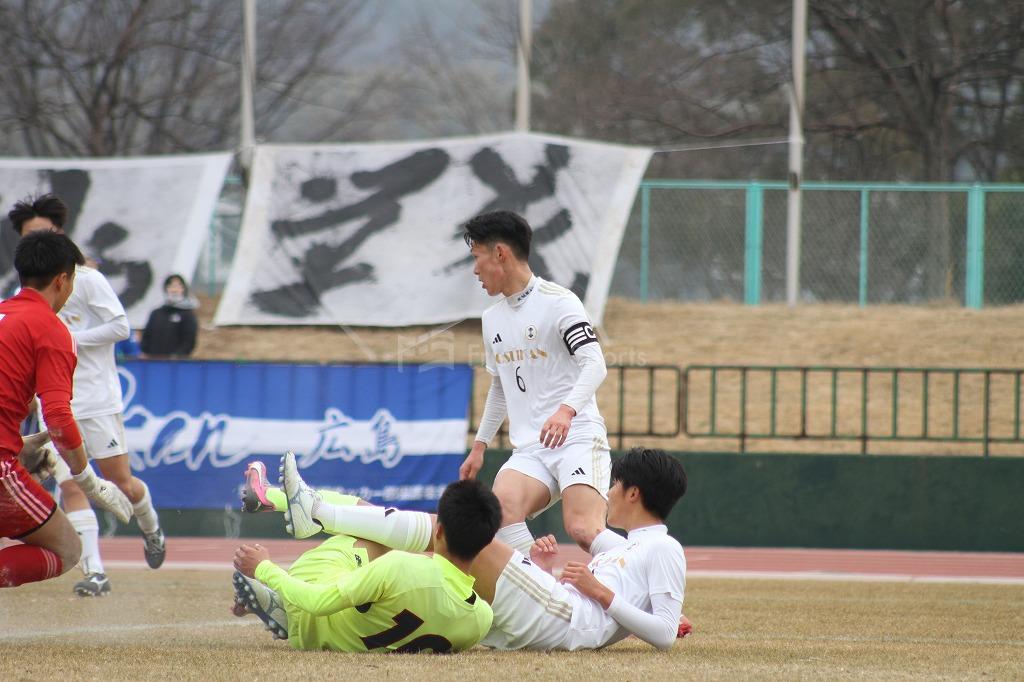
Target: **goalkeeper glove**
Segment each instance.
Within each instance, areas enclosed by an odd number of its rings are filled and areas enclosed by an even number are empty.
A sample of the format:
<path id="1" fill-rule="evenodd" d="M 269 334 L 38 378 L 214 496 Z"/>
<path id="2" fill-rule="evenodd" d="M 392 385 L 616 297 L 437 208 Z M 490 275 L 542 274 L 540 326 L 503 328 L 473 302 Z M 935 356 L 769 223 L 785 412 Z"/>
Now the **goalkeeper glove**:
<path id="1" fill-rule="evenodd" d="M 96 507 L 112 512 L 119 521 L 127 523 L 133 515 L 133 506 L 124 493 L 111 482 L 97 477 L 89 464 L 78 474 L 73 475 L 73 479 L 79 486 L 83 492 Z"/>

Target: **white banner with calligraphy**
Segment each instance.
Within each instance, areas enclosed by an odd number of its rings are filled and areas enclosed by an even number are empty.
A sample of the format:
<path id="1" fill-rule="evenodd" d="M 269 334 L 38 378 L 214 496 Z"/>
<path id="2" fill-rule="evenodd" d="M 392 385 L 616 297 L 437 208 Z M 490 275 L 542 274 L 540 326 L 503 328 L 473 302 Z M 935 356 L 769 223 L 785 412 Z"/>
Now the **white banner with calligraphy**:
<path id="1" fill-rule="evenodd" d="M 230 277 L 215 318 L 216 324 L 401 326 L 439 323 L 477 317 L 492 302 L 476 281 L 460 225 L 481 212 L 506 208 L 524 216 L 534 229 L 530 264 L 535 273 L 575 291 L 597 323 L 601 320 L 626 221 L 652 150 L 535 134 L 508 133 L 488 136 L 410 142 L 319 146 L 259 146 L 256 151 L 240 240 Z"/>
<path id="2" fill-rule="evenodd" d="M 163 304 L 162 282 L 168 274 L 178 274 L 191 279 L 208 234 L 209 225 L 232 157 L 229 153 L 202 155 L 185 155 L 112 159 L 0 159 L 0 203 L 3 207 L 0 235 L 0 289 L 7 296 L 19 285 L 13 266 L 13 251 L 18 239 L 6 215 L 15 202 L 46 193 L 56 193 L 68 205 L 69 213 L 64 230 L 108 278 L 126 310 L 132 327 L 143 327 L 151 310 Z"/>

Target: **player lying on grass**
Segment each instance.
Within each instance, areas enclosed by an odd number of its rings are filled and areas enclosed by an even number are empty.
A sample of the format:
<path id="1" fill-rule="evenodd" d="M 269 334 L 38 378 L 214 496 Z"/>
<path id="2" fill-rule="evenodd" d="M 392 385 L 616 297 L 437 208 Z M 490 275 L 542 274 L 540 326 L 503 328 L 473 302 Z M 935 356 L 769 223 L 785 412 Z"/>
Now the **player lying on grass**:
<path id="1" fill-rule="evenodd" d="M 612 462 L 608 524 L 628 532 L 625 538 L 614 533 L 601 534 L 589 565 L 569 561 L 558 581 L 551 572 L 558 546 L 551 535 L 536 542 L 529 558 L 497 539 L 481 551 L 470 568 L 480 595 L 491 603 L 495 615 L 491 630 L 482 643 L 499 649 L 595 649 L 612 644 L 632 634 L 659 648 L 667 648 L 684 629 L 680 622 L 685 583 L 685 559 L 681 545 L 668 534 L 664 521 L 677 500 L 686 492 L 687 478 L 681 462 L 660 450 L 636 448 Z M 299 475 L 293 454 L 287 453 L 282 461 L 282 490 L 268 488 L 258 469 L 247 473 L 246 509 L 253 512 L 267 507 L 285 512 L 289 533 L 306 537 L 314 531 L 349 534 L 393 547 L 406 547 L 432 522 L 429 514 L 355 504 L 354 499 L 343 502 L 308 488 Z"/>
<path id="2" fill-rule="evenodd" d="M 439 500 L 436 526 L 432 532 L 434 557 L 397 551 L 365 539 L 336 534 L 317 547 L 304 553 L 287 572 L 272 562 L 266 549 L 258 545 L 242 545 L 235 554 L 236 616 L 251 612 L 260 617 L 277 638 L 286 638 L 295 649 L 363 652 L 372 650 L 453 652 L 473 648 L 484 636 L 491 626 L 492 612 L 488 602 L 474 593 L 474 579 L 467 570 L 479 551 L 491 542 L 502 520 L 499 501 L 487 487 L 473 480 L 449 484 Z M 322 498 L 341 504 L 353 504 L 356 498 L 326 492 Z"/>

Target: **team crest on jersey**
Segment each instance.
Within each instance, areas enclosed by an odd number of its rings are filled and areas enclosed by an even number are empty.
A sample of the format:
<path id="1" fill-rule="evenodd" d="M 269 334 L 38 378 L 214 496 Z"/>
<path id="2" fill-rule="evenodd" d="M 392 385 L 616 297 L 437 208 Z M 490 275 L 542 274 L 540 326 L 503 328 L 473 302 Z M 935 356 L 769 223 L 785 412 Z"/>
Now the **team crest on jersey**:
<path id="1" fill-rule="evenodd" d="M 538 331 L 537 333 L 537 328 L 533 325 L 529 325 L 526 329 L 526 340 L 533 340 L 537 337 Z"/>

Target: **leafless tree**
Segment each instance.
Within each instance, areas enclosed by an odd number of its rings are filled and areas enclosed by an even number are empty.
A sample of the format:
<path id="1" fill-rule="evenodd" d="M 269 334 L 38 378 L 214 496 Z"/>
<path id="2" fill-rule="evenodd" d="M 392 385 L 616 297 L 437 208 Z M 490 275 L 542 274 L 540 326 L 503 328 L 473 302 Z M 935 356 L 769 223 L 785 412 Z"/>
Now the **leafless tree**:
<path id="1" fill-rule="evenodd" d="M 39 156 L 104 156 L 230 149 L 238 143 L 239 67 L 242 33 L 241 3 L 215 0 L 0 0 L 0 134 L 8 141 L 3 153 Z M 270 139 L 295 113 L 317 108 L 316 125 L 301 127 L 302 142 L 337 133 L 358 117 L 376 83 L 364 78 L 340 105 L 336 98 L 325 104 L 324 90 L 352 80 L 340 66 L 348 52 L 359 45 L 374 19 L 373 7 L 363 0 L 336 0 L 329 2 L 281 0 L 259 3 L 255 105 L 257 138 Z"/>

